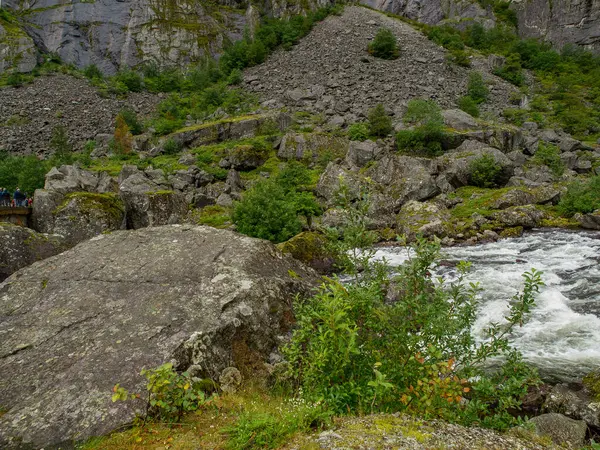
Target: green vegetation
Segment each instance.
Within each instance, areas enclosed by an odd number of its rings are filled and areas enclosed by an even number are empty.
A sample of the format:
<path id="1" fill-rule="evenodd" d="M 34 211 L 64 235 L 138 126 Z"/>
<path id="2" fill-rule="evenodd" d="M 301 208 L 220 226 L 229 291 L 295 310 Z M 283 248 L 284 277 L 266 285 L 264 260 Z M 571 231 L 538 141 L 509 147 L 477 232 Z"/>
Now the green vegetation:
<path id="1" fill-rule="evenodd" d="M 370 109 L 368 113 L 368 120 L 369 134 L 374 137 L 384 137 L 390 134 L 393 130 L 391 117 L 387 113 L 383 105 L 378 103 L 374 108 Z"/>
<path id="2" fill-rule="evenodd" d="M 463 111 L 469 114 L 474 117 L 479 117 L 480 113 L 477 103 L 469 96 L 464 96 L 459 99 L 458 104 L 459 108 Z"/>
<path id="3" fill-rule="evenodd" d="M 346 210 L 348 217 L 338 234 L 355 252 L 348 252 L 348 262 L 356 267 L 351 273 L 358 274 L 359 266 L 362 270 L 352 284 L 342 285 L 337 279 L 327 279 L 312 300 L 297 302 L 295 309 L 298 325 L 289 344 L 283 350 L 289 365 L 288 373 L 297 389 L 301 389 L 307 401 L 320 400 L 337 414 L 401 411 L 417 414 L 425 418 L 440 418 L 469 425 L 476 424 L 503 430 L 519 422 L 509 411 L 513 408 L 518 409 L 528 387 L 538 382 L 535 372 L 524 364 L 519 353 L 509 345 L 507 337 L 512 329 L 521 325 L 532 307 L 535 295 L 542 284 L 539 272 L 533 270 L 524 275 L 525 284 L 523 292 L 514 296 L 505 323 L 492 325 L 488 331 L 490 339 L 478 344 L 470 332 L 475 316 L 478 285 L 467 285 L 462 278 L 468 269 L 467 263 L 459 265 L 459 280 L 449 285 L 430 278 L 440 250 L 439 243 L 419 240 L 413 248 L 415 254 L 400 269 L 398 277 L 390 280 L 384 264 L 371 261 L 372 251 L 363 212 Z M 486 362 L 499 356 L 503 357 L 503 366 L 495 371 L 486 370 Z M 385 301 L 387 288 L 392 283 L 398 295 L 391 304 Z M 357 249 L 358 238 L 367 246 Z"/>
<path id="4" fill-rule="evenodd" d="M 523 69 L 532 70 L 537 82 L 535 95 L 531 95 L 531 109 L 524 112 L 517 118 L 521 121 L 530 120 L 546 125 L 554 125 L 582 139 L 588 134 L 595 135 L 600 133 L 600 67 L 600 57 L 575 45 L 567 45 L 560 51 L 553 50 L 549 44 L 530 39 L 521 41 L 515 33 L 513 12 L 506 6 L 508 2 L 494 2 L 494 11 L 501 20 L 497 27 L 488 30 L 476 23 L 464 31 L 460 31 L 447 25 L 439 27 L 422 26 L 429 38 L 448 49 L 451 54 L 479 51 L 485 55 L 498 54 L 506 58 L 506 62 L 496 70 L 496 74 L 521 87 L 526 83 Z"/>
<path id="5" fill-rule="evenodd" d="M 320 209 L 312 192 L 305 190 L 311 182 L 311 178 L 306 168 L 298 163 L 290 163 L 287 168 L 275 177 L 267 180 L 261 180 L 251 189 L 245 193 L 241 201 L 234 205 L 233 220 L 240 232 L 251 236 L 270 240 L 274 242 L 283 242 L 300 232 L 302 228 L 301 215 L 309 222 L 313 216 L 320 214 Z"/>
<path id="6" fill-rule="evenodd" d="M 470 163 L 470 174 L 471 172 L 469 183 L 474 186 L 482 188 L 492 188 L 498 186 L 503 170 L 502 166 L 496 162 L 493 156 L 486 154 L 474 160 Z"/>
<path id="7" fill-rule="evenodd" d="M 409 103 L 403 118 L 405 124 L 414 126 L 412 129 L 404 130 L 399 131 L 396 135 L 396 143 L 398 150 L 407 153 L 426 156 L 436 156 L 442 153 L 442 143 L 445 136 L 443 118 L 441 112 L 441 108 L 432 100 L 412 99 Z"/>
<path id="8" fill-rule="evenodd" d="M 369 137 L 369 128 L 368 124 L 364 123 L 354 123 L 348 127 L 347 133 L 348 137 L 351 141 L 366 141 Z"/>
<path id="9" fill-rule="evenodd" d="M 392 31 L 387 28 L 380 28 L 375 37 L 368 45 L 368 53 L 378 58 L 390 60 L 398 58 L 400 51 L 396 38 Z"/>
<path id="10" fill-rule="evenodd" d="M 558 207 L 560 212 L 567 217 L 571 217 L 577 213 L 591 213 L 600 208 L 600 176 L 596 176 L 586 180 L 578 180 L 573 182 L 569 185 L 566 193 L 562 196 Z"/>
<path id="11" fill-rule="evenodd" d="M 565 166 L 560 157 L 560 149 L 555 145 L 541 141 L 536 152 L 531 161 L 534 165 L 545 165 L 549 167 L 554 175 L 558 177 L 562 176 L 565 170 Z"/>
<path id="12" fill-rule="evenodd" d="M 489 90 L 480 72 L 472 71 L 469 76 L 469 80 L 467 88 L 467 95 L 460 98 L 458 102 L 458 105 L 460 109 L 468 113 L 474 117 L 479 117 L 479 105 L 487 101 L 489 94 Z"/>

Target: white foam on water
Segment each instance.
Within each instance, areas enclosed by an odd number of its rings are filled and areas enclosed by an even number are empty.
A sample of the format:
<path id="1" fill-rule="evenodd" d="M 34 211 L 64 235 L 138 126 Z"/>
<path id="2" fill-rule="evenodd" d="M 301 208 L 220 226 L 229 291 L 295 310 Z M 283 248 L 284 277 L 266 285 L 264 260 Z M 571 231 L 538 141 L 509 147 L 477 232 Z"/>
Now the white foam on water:
<path id="1" fill-rule="evenodd" d="M 526 359 L 551 376 L 563 379 L 575 378 L 600 366 L 600 233 L 554 231 L 533 233 L 517 238 L 468 247 L 456 247 L 443 250 L 447 258 L 453 261 L 472 261 L 472 269 L 466 281 L 478 281 L 483 289 L 478 316 L 473 328 L 474 334 L 483 340 L 485 329 L 493 322 L 501 322 L 508 310 L 508 302 L 523 286 L 522 274 L 532 268 L 543 271 L 542 277 L 545 284 L 536 300 L 536 304 L 527 323 L 515 331 L 511 337 L 513 344 L 520 349 Z M 377 250 L 376 258 L 385 258 L 391 266 L 398 266 L 408 259 L 406 250 L 399 248 L 386 248 Z M 456 275 L 452 271 L 441 267 L 440 272 L 450 281 Z"/>

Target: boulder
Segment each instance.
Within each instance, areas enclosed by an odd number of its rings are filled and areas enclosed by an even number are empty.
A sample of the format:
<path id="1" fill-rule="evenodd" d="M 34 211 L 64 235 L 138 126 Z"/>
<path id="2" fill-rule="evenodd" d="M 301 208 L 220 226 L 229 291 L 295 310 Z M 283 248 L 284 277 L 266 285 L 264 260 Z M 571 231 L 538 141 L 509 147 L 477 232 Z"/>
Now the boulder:
<path id="1" fill-rule="evenodd" d="M 176 225 L 117 232 L 96 237 L 66 252 L 20 270 L 0 285 L 0 404 L 6 412 L 0 416 L 0 448 L 27 447 L 36 448 L 61 447 L 126 426 L 146 406 L 143 400 L 126 403 L 111 403 L 111 389 L 117 383 L 132 392 L 144 392 L 146 380 L 139 373 L 172 361 L 176 370 L 188 370 L 193 376 L 217 380 L 226 367 L 235 367 L 243 374 L 250 374 L 267 359 L 278 343 L 278 337 L 291 329 L 291 301 L 296 294 L 305 295 L 319 282 L 316 273 L 290 257 L 284 256 L 269 242 L 207 227 Z"/>
<path id="2" fill-rule="evenodd" d="M 334 162 L 328 164 L 325 170 L 320 177 L 315 191 L 318 196 L 324 199 L 327 206 L 332 206 L 336 204 L 336 194 L 340 187 L 340 180 L 343 180 L 346 184 L 349 190 L 349 194 L 352 199 L 358 198 L 360 192 L 362 181 L 357 175 L 346 170 Z"/>
<path id="3" fill-rule="evenodd" d="M 440 202 L 429 202 L 423 203 L 416 201 L 410 201 L 403 205 L 397 217 L 397 226 L 398 234 L 404 235 L 410 240 L 414 239 L 417 235 L 421 235 L 429 237 L 436 236 L 441 238 L 445 236 L 446 232 L 444 224 L 450 217 L 448 210 L 442 206 Z"/>
<path id="4" fill-rule="evenodd" d="M 308 265 L 320 273 L 327 274 L 333 273 L 335 261 L 335 254 L 327 246 L 327 241 L 324 235 L 320 233 L 310 231 L 301 233 L 288 240 L 278 245 L 278 248 L 285 254 L 290 254 L 296 259 Z"/>
<path id="5" fill-rule="evenodd" d="M 582 228 L 594 230 L 600 230 L 600 210 L 593 213 L 585 214 L 576 214 L 574 218 L 578 221 Z"/>
<path id="6" fill-rule="evenodd" d="M 446 127 L 459 131 L 473 130 L 479 127 L 476 121 L 472 116 L 462 110 L 456 109 L 442 111 L 442 114 Z"/>
<path id="7" fill-rule="evenodd" d="M 553 442 L 559 445 L 563 445 L 573 449 L 578 449 L 584 446 L 586 438 L 587 426 L 584 421 L 571 419 L 561 414 L 553 413 L 549 413 L 534 417 L 528 421 L 534 425 L 536 433 L 542 436 L 547 436 L 551 438 Z"/>
<path id="8" fill-rule="evenodd" d="M 103 233 L 124 228 L 125 211 L 121 200 L 115 193 L 103 194 L 84 192 L 76 192 L 65 195 L 61 204 L 57 206 L 52 213 L 51 222 L 45 224 L 51 228 L 50 232 L 63 236 L 67 245 L 72 246 Z"/>
<path id="9" fill-rule="evenodd" d="M 283 136 L 277 154 L 280 159 L 305 161 L 310 163 L 314 163 L 318 162 L 320 158 L 325 157 L 329 159 L 342 158 L 347 154 L 350 142 L 346 138 L 319 133 L 294 133 L 290 132 Z"/>
<path id="10" fill-rule="evenodd" d="M 104 172 L 92 172 L 84 170 L 75 165 L 64 165 L 58 168 L 53 168 L 45 175 L 45 185 L 43 189 L 63 194 L 74 192 L 88 192 L 105 193 L 117 191 L 117 185 L 114 179 Z"/>
<path id="11" fill-rule="evenodd" d="M 500 184 L 505 184 L 513 174 L 514 166 L 511 160 L 503 153 L 498 149 L 490 147 L 483 143 L 471 140 L 467 140 L 461 144 L 458 148 L 437 158 L 436 163 L 440 174 L 452 187 L 456 188 L 468 185 L 471 181 L 472 167 L 473 162 L 485 156 L 490 156 L 502 169 L 500 180 Z"/>
<path id="12" fill-rule="evenodd" d="M 132 229 L 178 223 L 187 215 L 188 205 L 185 197 L 182 193 L 175 191 L 167 184 L 159 184 L 160 177 L 152 178 L 149 174 L 137 170 L 133 171 L 127 169 L 127 173 L 122 172 L 120 176 L 119 193 L 125 208 L 127 229 Z"/>
<path id="13" fill-rule="evenodd" d="M 587 424 L 596 428 L 600 428 L 600 400 L 585 385 L 575 385 L 559 384 L 554 386 L 547 396 L 546 400 L 542 407 L 543 411 L 563 414 L 573 419 L 585 421 Z"/>
<path id="14" fill-rule="evenodd" d="M 66 249 L 65 241 L 61 236 L 42 234 L 25 227 L 0 222 L 0 268 L 0 283 L 13 273 L 22 268 L 30 265 L 35 262 L 60 253 Z"/>
<path id="15" fill-rule="evenodd" d="M 383 152 L 385 149 L 377 145 L 377 143 L 370 140 L 363 141 L 365 142 L 353 141 L 351 142 L 346 157 L 346 163 L 351 167 L 361 168 L 365 166 L 369 163 L 376 160 Z"/>
<path id="16" fill-rule="evenodd" d="M 539 210 L 533 205 L 526 205 L 524 206 L 518 206 L 510 207 L 504 210 L 497 212 L 492 215 L 492 218 L 497 221 L 508 227 L 514 227 L 533 228 L 539 226 L 541 222 L 545 217 L 544 212 Z"/>
<path id="17" fill-rule="evenodd" d="M 515 206 L 522 206 L 530 204 L 535 202 L 535 196 L 529 192 L 519 189 L 513 189 L 503 194 L 493 203 L 492 208 L 495 209 L 504 209 Z"/>

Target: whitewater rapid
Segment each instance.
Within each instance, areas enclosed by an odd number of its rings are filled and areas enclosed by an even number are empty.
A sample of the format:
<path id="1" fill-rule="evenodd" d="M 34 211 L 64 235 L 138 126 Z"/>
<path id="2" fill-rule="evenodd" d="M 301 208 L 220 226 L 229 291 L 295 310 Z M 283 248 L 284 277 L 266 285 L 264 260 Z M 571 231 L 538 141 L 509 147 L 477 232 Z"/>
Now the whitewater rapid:
<path id="1" fill-rule="evenodd" d="M 542 277 L 545 285 L 541 290 L 529 320 L 522 328 L 518 328 L 511 337 L 511 341 L 523 354 L 526 360 L 538 367 L 542 376 L 547 379 L 564 381 L 577 379 L 594 369 L 600 368 L 600 232 L 573 232 L 558 230 L 541 230 L 523 236 L 475 246 L 447 248 L 443 250 L 444 259 L 450 262 L 471 261 L 472 267 L 466 281 L 479 282 L 483 289 L 477 320 L 472 330 L 477 337 L 483 338 L 483 330 L 493 321 L 497 322 L 507 313 L 507 301 L 523 287 L 522 274 L 532 268 L 543 271 Z M 377 258 L 385 258 L 391 266 L 398 266 L 407 259 L 406 248 L 379 248 L 376 254 Z M 447 280 L 452 280 L 456 274 L 453 269 L 443 266 L 437 272 Z"/>

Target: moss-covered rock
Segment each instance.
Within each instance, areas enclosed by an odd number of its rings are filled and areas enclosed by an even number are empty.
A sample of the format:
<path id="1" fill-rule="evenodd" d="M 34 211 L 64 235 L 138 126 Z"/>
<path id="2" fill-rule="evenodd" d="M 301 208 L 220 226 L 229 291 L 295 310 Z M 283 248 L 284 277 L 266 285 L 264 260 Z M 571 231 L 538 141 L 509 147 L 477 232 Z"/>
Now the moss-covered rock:
<path id="1" fill-rule="evenodd" d="M 336 259 L 334 253 L 328 249 L 326 238 L 322 234 L 315 232 L 304 232 L 297 235 L 289 240 L 278 245 L 279 249 L 284 253 L 289 253 L 296 259 L 306 264 L 321 273 L 327 274 L 333 272 Z"/>

